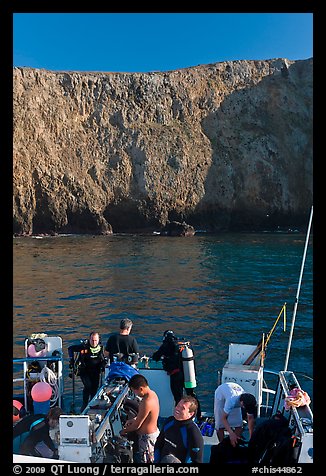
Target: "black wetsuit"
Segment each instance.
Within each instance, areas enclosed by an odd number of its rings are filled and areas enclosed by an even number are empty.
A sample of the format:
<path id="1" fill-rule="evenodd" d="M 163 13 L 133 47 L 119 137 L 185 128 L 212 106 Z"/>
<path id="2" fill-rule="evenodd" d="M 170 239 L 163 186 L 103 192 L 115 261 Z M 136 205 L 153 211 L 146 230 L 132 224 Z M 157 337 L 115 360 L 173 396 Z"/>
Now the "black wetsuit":
<path id="1" fill-rule="evenodd" d="M 31 415 L 27 415 L 19 421 L 13 425 L 13 452 L 19 454 L 20 452 L 20 447 L 24 440 L 28 437 L 32 427 L 34 423 L 42 421 L 47 417 L 43 414 L 33 414 Z"/>
<path id="2" fill-rule="evenodd" d="M 56 448 L 49 434 L 50 428 L 47 419 L 41 418 L 41 421 L 35 424 L 32 428 L 29 434 L 23 442 L 20 447 L 20 454 L 34 456 L 40 456 L 40 453 L 35 449 L 36 443 L 44 442 L 48 448 L 54 452 Z"/>
<path id="3" fill-rule="evenodd" d="M 152 356 L 152 360 L 158 361 L 163 356 L 163 368 L 170 377 L 170 387 L 176 404 L 180 401 L 183 396 L 184 390 L 184 375 L 181 354 L 178 343 L 178 339 L 174 336 L 169 336 L 164 339 L 162 344 L 156 352 Z M 197 418 L 201 418 L 201 410 L 200 403 L 193 389 L 187 388 L 185 390 L 187 395 L 193 396 L 197 401 L 198 405 L 197 414 L 196 413 Z"/>
<path id="4" fill-rule="evenodd" d="M 180 421 L 171 416 L 165 422 L 156 441 L 154 451 L 154 462 L 156 463 L 160 462 L 163 457 L 169 454 L 173 455 L 183 463 L 203 463 L 203 448 L 204 446 L 203 437 L 198 427 L 192 419 Z"/>
<path id="5" fill-rule="evenodd" d="M 164 340 L 162 344 L 157 351 L 153 353 L 152 360 L 159 361 L 163 356 L 163 368 L 167 373 L 170 377 L 170 387 L 176 404 L 180 401 L 183 395 L 184 382 L 184 378 L 182 366 L 181 355 L 179 351 L 178 342 L 175 337 L 169 337 Z"/>
<path id="6" fill-rule="evenodd" d="M 100 380 L 100 375 L 105 366 L 106 361 L 105 360 L 103 350 L 103 346 L 99 344 L 97 347 L 91 347 L 89 341 L 86 341 L 76 345 L 69 346 L 68 349 L 69 358 L 72 359 L 74 352 L 79 353 L 78 362 L 79 360 L 79 374 L 84 385 L 83 394 L 83 404 L 81 408 L 82 412 L 87 405 L 89 400 L 94 397 L 98 389 Z"/>
<path id="7" fill-rule="evenodd" d="M 125 334 L 112 334 L 109 338 L 107 342 L 105 347 L 105 351 L 109 353 L 110 362 L 113 362 L 113 354 L 123 353 L 125 359 L 127 359 L 129 354 L 134 354 L 132 353 L 139 354 L 139 349 L 138 344 L 136 340 L 133 336 Z"/>

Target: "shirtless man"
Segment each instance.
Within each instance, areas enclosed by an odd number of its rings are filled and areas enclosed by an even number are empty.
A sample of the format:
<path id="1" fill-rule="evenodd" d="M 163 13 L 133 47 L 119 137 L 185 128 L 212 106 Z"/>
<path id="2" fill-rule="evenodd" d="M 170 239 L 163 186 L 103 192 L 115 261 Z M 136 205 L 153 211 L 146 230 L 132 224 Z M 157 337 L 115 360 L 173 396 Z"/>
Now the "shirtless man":
<path id="1" fill-rule="evenodd" d="M 130 389 L 135 393 L 135 395 L 141 398 L 138 413 L 136 417 L 127 421 L 124 428 L 120 433 L 121 436 L 125 436 L 132 432 L 136 431 L 138 436 L 139 450 L 141 463 L 152 463 L 154 460 L 154 448 L 156 440 L 159 434 L 159 430 L 157 424 L 159 413 L 159 402 L 157 394 L 149 388 L 146 378 L 142 374 L 137 374 L 130 378 L 129 385 Z"/>

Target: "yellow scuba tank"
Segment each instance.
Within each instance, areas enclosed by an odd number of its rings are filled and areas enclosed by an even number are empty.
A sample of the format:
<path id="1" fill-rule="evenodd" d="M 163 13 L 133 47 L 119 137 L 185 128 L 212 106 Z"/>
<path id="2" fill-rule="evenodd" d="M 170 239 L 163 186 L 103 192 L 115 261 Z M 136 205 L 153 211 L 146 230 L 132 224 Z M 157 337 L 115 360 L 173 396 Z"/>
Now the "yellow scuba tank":
<path id="1" fill-rule="evenodd" d="M 196 380 L 194 361 L 194 357 L 193 352 L 189 345 L 189 342 L 185 342 L 184 344 L 183 342 L 183 348 L 181 353 L 182 359 L 183 368 L 184 376 L 184 385 L 186 389 L 191 389 L 197 387 Z"/>

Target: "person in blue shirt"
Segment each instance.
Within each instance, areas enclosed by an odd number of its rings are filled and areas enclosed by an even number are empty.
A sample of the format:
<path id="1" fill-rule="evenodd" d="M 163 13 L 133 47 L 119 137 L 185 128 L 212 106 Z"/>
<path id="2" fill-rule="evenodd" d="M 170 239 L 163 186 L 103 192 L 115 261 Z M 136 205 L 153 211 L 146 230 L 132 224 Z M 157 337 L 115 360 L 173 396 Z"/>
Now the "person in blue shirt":
<path id="1" fill-rule="evenodd" d="M 182 398 L 175 407 L 173 416 L 168 417 L 161 430 L 154 447 L 154 463 L 166 463 L 170 462 L 191 463 L 203 463 L 203 454 L 204 442 L 203 437 L 199 429 L 194 420 L 198 406 L 197 400 L 193 396 L 187 395 Z"/>

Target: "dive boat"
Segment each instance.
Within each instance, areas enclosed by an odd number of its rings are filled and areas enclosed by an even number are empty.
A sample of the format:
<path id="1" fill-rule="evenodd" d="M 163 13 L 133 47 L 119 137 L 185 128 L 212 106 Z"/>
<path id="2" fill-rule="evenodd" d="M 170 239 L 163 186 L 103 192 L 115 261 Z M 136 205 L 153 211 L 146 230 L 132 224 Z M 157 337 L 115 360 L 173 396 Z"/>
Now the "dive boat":
<path id="1" fill-rule="evenodd" d="M 128 388 L 128 377 L 123 377 L 123 365 L 130 366 L 121 362 L 120 374 L 112 375 L 113 363 L 107 367 L 105 381 L 96 394 L 81 414 L 68 412 L 60 416 L 58 432 L 52 438 L 57 442 L 59 461 L 75 463 L 116 463 L 133 462 L 132 442 L 119 435 L 127 418 L 136 411 L 137 399 Z M 255 345 L 232 343 L 229 346 L 228 359 L 220 373 L 220 383 L 235 382 L 241 385 L 245 391 L 254 394 L 257 402 L 257 424 L 280 412 L 288 420 L 288 425 L 295 440 L 294 457 L 297 463 L 313 463 L 313 415 L 309 405 L 298 407 L 285 405 L 287 397 L 291 396 L 291 388 L 301 388 L 295 374 L 290 371 L 270 372 L 264 368 L 263 351 L 258 352 Z M 62 341 L 60 337 L 43 335 L 48 354 L 38 357 L 27 357 L 20 359 L 14 359 L 14 363 L 23 365 L 24 373 L 22 379 L 14 379 L 23 382 L 24 394 L 23 402 L 28 412 L 33 412 L 33 403 L 30 390 L 37 381 L 46 381 L 43 376 L 50 376 L 47 380 L 53 388 L 53 405 L 58 405 L 64 408 L 63 397 L 63 381 L 62 374 L 63 362 Z M 138 372 L 145 376 L 151 389 L 157 393 L 160 403 L 159 426 L 168 417 L 173 414 L 174 401 L 170 388 L 170 378 L 163 369 L 161 361 L 157 362 L 143 355 L 136 366 Z M 204 462 L 209 463 L 212 446 L 218 444 L 216 432 L 207 430 L 207 425 L 211 430 L 214 425 L 214 415 L 206 412 L 202 412 L 201 420 L 196 423 L 202 430 L 204 441 Z M 39 463 L 42 458 L 14 454 L 13 462 L 30 462 Z M 28 372 L 28 366 L 31 361 L 39 363 L 38 372 Z M 269 388 L 266 383 L 271 375 L 277 378 L 275 388 Z M 188 356 L 193 354 L 190 343 L 186 341 Z M 183 362 L 188 366 L 194 359 L 189 358 Z M 25 345 L 26 353 L 30 339 L 26 339 Z M 243 435 L 247 436 L 247 424 Z M 51 365 L 54 369 L 49 373 Z"/>
<path id="2" fill-rule="evenodd" d="M 161 361 L 157 362 L 143 355 L 136 363 L 129 364 L 121 362 L 122 373 L 111 372 L 119 362 L 112 362 L 106 369 L 104 382 L 82 413 L 77 414 L 73 411 L 68 411 L 59 418 L 59 429 L 53 437 L 57 444 L 59 459 L 52 459 L 41 458 L 41 461 L 81 463 L 134 463 L 132 442 L 119 435 L 125 422 L 137 409 L 137 398 L 130 390 L 128 384 L 128 370 L 123 374 L 123 364 L 145 376 L 151 389 L 157 393 L 160 404 L 159 427 L 166 418 L 173 414 L 174 400 L 170 388 L 170 379 L 163 367 Z M 284 368 L 273 372 L 265 369 L 265 349 L 276 324 L 265 338 L 264 334 L 258 345 L 235 343 L 229 343 L 227 360 L 221 371 L 217 371 L 220 383 L 235 382 L 242 386 L 244 391 L 254 395 L 257 402 L 256 427 L 271 419 L 278 414 L 282 415 L 291 435 L 293 464 L 313 463 L 313 415 L 310 405 L 310 398 L 302 401 L 296 401 L 295 395 L 305 394 L 294 372 L 287 369 L 306 254 L 309 239 L 313 208 L 311 212 L 305 245 Z M 25 340 L 25 357 L 14 359 L 14 366 L 22 365 L 23 374 L 22 378 L 15 378 L 14 383 L 23 383 L 23 396 L 13 398 L 19 399 L 29 414 L 36 410 L 32 396 L 34 385 L 39 382 L 47 382 L 53 390 L 49 405 L 58 405 L 66 411 L 64 403 L 63 366 L 63 349 L 61 336 L 32 335 Z M 201 419 L 195 420 L 201 430 L 204 440 L 204 463 L 209 463 L 212 447 L 219 444 L 214 427 L 214 413 L 202 412 Z M 184 342 L 183 360 L 184 372 L 192 381 L 195 388 L 194 358 L 190 342 Z M 40 459 L 15 453 L 14 448 L 13 463 L 27 462 L 40 463 Z M 244 421 L 244 437 L 248 440 L 248 428 Z M 41 341 L 44 345 L 39 351 L 34 343 Z M 266 451 L 270 449 L 267 445 L 259 462 L 263 462 Z M 29 350 L 34 344 L 32 356 Z"/>

